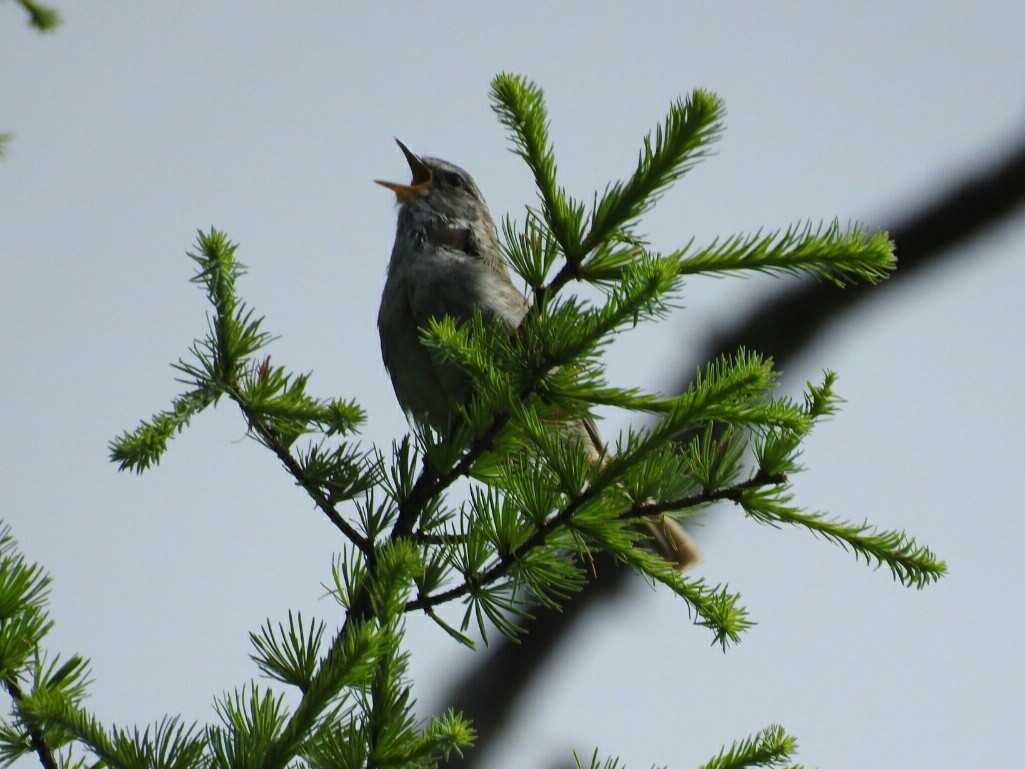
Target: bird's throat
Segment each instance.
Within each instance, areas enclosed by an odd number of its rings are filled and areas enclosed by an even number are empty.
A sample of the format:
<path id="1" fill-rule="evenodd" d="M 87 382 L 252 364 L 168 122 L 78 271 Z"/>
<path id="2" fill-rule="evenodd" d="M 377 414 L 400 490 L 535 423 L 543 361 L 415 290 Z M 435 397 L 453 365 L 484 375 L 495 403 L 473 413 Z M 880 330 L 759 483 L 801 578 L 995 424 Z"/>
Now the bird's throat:
<path id="1" fill-rule="evenodd" d="M 468 225 L 460 223 L 453 223 L 438 219 L 429 221 L 425 234 L 427 243 L 436 247 L 446 248 L 458 251 L 474 256 L 480 256 L 480 248 L 472 228 Z"/>

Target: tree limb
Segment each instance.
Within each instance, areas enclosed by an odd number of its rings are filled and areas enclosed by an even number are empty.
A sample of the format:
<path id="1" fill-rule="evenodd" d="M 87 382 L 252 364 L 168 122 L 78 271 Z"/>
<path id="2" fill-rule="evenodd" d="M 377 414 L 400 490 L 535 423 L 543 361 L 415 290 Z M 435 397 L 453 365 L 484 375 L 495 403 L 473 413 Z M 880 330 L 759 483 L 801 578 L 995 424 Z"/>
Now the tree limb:
<path id="1" fill-rule="evenodd" d="M 828 284 L 807 282 L 780 292 L 749 312 L 726 333 L 714 336 L 703 349 L 703 360 L 744 346 L 772 356 L 781 368 L 796 359 L 843 315 L 880 291 L 907 286 L 916 275 L 940 266 L 962 245 L 1019 211 L 1025 202 L 1025 137 L 1019 137 L 1006 154 L 969 172 L 890 228 L 898 248 L 899 268 L 887 283 L 868 291 L 851 288 L 840 290 Z M 518 643 L 499 638 L 486 655 L 475 659 L 449 687 L 441 699 L 473 720 L 477 735 L 475 749 L 449 761 L 446 769 L 474 769 L 487 756 L 490 745 L 502 732 L 520 700 L 590 608 L 625 593 L 629 569 L 619 568 L 606 556 L 601 556 L 591 581 L 557 612 L 538 605 L 529 610 L 534 617 L 530 630 Z M 689 373 L 678 389 L 682 391 L 689 382 Z"/>
<path id="2" fill-rule="evenodd" d="M 44 769 L 58 769 L 58 764 L 54 756 L 52 749 L 45 739 L 41 730 L 38 726 L 31 725 L 28 730 L 30 743 Z M 20 704 L 24 695 L 17 681 L 12 678 L 8 678 L 3 681 L 4 686 L 14 701 L 16 706 Z"/>
<path id="3" fill-rule="evenodd" d="M 334 525 L 369 558 L 372 544 L 338 513 L 331 502 L 318 486 L 308 480 L 298 462 L 278 436 L 248 404 L 243 395 L 233 388 L 229 394 L 242 411 L 250 427 L 269 449 L 274 453 L 297 482 L 302 487 Z"/>

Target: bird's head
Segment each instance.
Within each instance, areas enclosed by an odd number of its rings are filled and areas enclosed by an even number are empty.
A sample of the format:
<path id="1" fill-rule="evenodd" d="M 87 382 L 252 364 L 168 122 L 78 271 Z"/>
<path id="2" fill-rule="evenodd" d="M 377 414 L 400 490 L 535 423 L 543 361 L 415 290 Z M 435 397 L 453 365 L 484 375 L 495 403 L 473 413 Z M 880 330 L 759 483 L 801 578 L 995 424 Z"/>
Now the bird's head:
<path id="1" fill-rule="evenodd" d="M 490 215 L 482 195 L 470 174 L 461 168 L 444 160 L 416 155 L 397 139 L 395 140 L 404 155 L 412 173 L 412 180 L 406 184 L 375 179 L 376 183 L 394 192 L 400 206 L 428 216 L 441 216 L 447 219 L 474 221 L 484 218 L 490 223 Z"/>

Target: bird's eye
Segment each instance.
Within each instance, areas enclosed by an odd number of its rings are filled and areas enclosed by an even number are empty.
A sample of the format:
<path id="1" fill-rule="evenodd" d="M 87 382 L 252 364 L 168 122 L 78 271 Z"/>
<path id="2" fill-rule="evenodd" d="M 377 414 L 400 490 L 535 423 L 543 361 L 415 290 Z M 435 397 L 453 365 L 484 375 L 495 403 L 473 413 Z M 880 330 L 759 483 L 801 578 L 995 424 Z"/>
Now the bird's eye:
<path id="1" fill-rule="evenodd" d="M 451 172 L 445 175 L 445 180 L 452 188 L 460 189 L 464 187 L 464 183 L 462 177 L 455 173 L 451 173 Z"/>

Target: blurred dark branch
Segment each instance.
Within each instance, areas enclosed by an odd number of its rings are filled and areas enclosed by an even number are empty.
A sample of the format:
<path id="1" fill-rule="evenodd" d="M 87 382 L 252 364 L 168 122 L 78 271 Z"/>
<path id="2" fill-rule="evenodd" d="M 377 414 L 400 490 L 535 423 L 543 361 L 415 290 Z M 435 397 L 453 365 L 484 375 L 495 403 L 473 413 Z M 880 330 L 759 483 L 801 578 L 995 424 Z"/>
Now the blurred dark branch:
<path id="1" fill-rule="evenodd" d="M 957 253 L 957 248 L 1015 212 L 1025 204 L 1025 140 L 996 161 L 974 169 L 896 225 L 888 228 L 897 247 L 898 269 L 888 281 L 880 286 L 839 289 L 830 284 L 803 282 L 770 298 L 754 308 L 728 331 L 711 339 L 701 357 L 702 361 L 733 350 L 742 345 L 773 357 L 777 368 L 784 369 L 848 311 L 865 300 L 907 285 L 927 267 L 935 267 Z"/>
<path id="2" fill-rule="evenodd" d="M 864 300 L 909 283 L 912 277 L 958 253 L 955 249 L 1017 211 L 1025 204 L 1025 139 L 1008 154 L 980 166 L 947 187 L 941 193 L 889 229 L 897 245 L 899 269 L 883 287 L 838 289 L 829 284 L 803 283 L 780 292 L 754 308 L 725 333 L 712 338 L 700 355 L 702 361 L 744 346 L 772 356 L 780 369 L 793 362 L 841 317 Z M 629 571 L 602 557 L 595 572 L 597 576 L 559 613 L 535 606 L 529 634 L 517 645 L 501 639 L 452 683 L 442 703 L 454 707 L 473 720 L 478 736 L 474 749 L 448 763 L 449 769 L 468 769 L 477 766 L 514 711 L 520 699 L 587 612 L 601 601 L 626 594 Z M 690 383 L 687 378 L 679 383 L 680 392 Z"/>
<path id="3" fill-rule="evenodd" d="M 570 632 L 590 608 L 625 593 L 628 571 L 605 553 L 601 553 L 594 558 L 594 578 L 558 612 L 538 606 L 531 609 L 534 619 L 529 621 L 529 632 L 517 644 L 500 637 L 489 649 L 477 655 L 472 663 L 452 683 L 443 700 L 444 705 L 454 707 L 472 720 L 477 734 L 475 745 L 461 756 L 454 756 L 445 767 L 469 767 L 478 765 L 493 740 L 498 737 L 532 682 L 537 679 L 547 663 L 553 661 L 562 645 L 570 640 Z"/>

